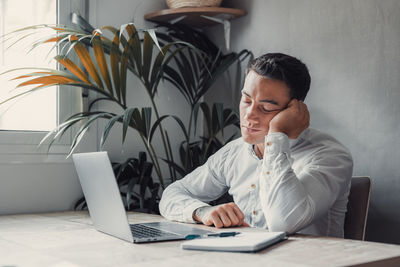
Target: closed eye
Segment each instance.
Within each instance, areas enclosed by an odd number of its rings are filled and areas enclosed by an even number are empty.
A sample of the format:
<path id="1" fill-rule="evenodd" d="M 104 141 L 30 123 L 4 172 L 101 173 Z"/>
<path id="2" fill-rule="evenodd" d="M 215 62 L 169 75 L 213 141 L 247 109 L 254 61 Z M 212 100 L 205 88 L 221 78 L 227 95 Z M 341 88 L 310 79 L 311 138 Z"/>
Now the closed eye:
<path id="1" fill-rule="evenodd" d="M 261 106 L 260 109 L 262 112 L 267 114 L 270 113 L 283 110 L 284 109 L 275 109 L 269 110 Z"/>
<path id="2" fill-rule="evenodd" d="M 251 99 L 247 98 L 246 96 L 242 96 L 242 102 L 245 103 L 250 104 L 252 102 Z"/>
<path id="3" fill-rule="evenodd" d="M 266 109 L 263 107 L 260 108 L 263 113 L 269 113 L 277 110 L 270 110 Z"/>

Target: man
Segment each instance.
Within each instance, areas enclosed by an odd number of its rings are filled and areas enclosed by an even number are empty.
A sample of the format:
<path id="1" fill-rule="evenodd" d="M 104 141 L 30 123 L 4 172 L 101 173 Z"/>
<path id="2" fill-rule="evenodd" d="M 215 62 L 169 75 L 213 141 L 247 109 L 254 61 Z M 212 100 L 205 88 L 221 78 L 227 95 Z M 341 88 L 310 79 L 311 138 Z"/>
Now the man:
<path id="1" fill-rule="evenodd" d="M 271 53 L 252 60 L 248 66 L 240 104 L 240 124 L 242 137 L 227 144 L 208 159 L 204 165 L 199 167 L 182 179 L 172 184 L 164 191 L 160 204 L 160 211 L 163 216 L 171 220 L 193 223 L 197 222 L 217 227 L 248 226 L 265 228 L 271 231 L 301 232 L 310 234 L 343 237 L 343 228 L 352 171 L 352 158 L 347 149 L 336 140 L 328 135 L 309 128 L 309 113 L 307 107 L 303 102 L 309 89 L 311 80 L 307 67 L 298 59 L 284 54 Z M 227 190 L 233 197 L 234 202 L 212 207 L 206 203 L 222 196 Z"/>

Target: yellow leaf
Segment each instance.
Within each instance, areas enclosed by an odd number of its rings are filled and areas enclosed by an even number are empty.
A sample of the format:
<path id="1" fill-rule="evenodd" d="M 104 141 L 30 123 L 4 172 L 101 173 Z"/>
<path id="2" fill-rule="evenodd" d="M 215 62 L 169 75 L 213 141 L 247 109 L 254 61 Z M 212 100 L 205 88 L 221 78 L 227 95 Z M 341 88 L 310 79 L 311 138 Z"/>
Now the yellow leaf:
<path id="1" fill-rule="evenodd" d="M 36 78 L 22 83 L 17 86 L 18 87 L 19 87 L 36 84 L 46 85 L 53 84 L 59 84 L 74 83 L 77 81 L 60 75 L 51 75 L 53 76 L 48 76 Z"/>
<path id="2" fill-rule="evenodd" d="M 105 55 L 103 48 L 102 43 L 99 37 L 98 36 L 98 32 L 95 37 L 93 39 L 93 48 L 96 60 L 102 75 L 102 76 L 111 95 L 113 95 L 113 91 L 111 82 L 110 77 L 107 66 Z"/>
<path id="3" fill-rule="evenodd" d="M 83 64 L 85 68 L 88 72 L 90 76 L 95 82 L 98 86 L 99 88 L 104 89 L 103 84 L 94 64 L 88 52 L 85 47 L 85 46 L 80 43 L 79 42 L 77 37 L 71 34 L 70 39 L 72 41 L 77 41 L 77 42 L 74 47 L 74 49 Z"/>
<path id="4" fill-rule="evenodd" d="M 69 59 L 64 57 L 58 56 L 60 57 L 56 57 L 56 60 L 65 67 L 73 74 L 81 80 L 88 84 L 90 84 L 89 78 L 87 76 L 76 64 Z"/>

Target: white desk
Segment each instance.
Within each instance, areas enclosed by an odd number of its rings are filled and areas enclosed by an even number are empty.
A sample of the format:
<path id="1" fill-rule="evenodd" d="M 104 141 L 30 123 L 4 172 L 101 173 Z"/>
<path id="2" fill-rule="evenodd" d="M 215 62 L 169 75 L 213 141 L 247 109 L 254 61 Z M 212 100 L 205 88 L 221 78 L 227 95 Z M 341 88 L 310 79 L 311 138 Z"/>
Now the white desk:
<path id="1" fill-rule="evenodd" d="M 98 232 L 93 227 L 87 212 L 66 212 L 57 213 L 0 216 L 0 266 L 55 266 L 59 267 L 80 266 L 172 266 L 205 267 L 216 266 L 220 267 L 231 266 L 245 266 L 249 267 L 262 266 L 341 266 L 363 264 L 359 266 L 400 266 L 400 246 L 396 245 L 329 238 L 298 235 L 290 237 L 288 240 L 254 254 L 241 253 L 188 251 L 180 249 L 180 243 L 185 241 L 178 241 L 138 244 L 132 244 Z M 129 213 L 129 219 L 132 223 L 158 221 L 164 220 L 161 216 L 136 213 Z M 239 231 L 255 231 L 258 229 L 244 228 Z M 197 225 L 201 228 L 206 226 Z"/>

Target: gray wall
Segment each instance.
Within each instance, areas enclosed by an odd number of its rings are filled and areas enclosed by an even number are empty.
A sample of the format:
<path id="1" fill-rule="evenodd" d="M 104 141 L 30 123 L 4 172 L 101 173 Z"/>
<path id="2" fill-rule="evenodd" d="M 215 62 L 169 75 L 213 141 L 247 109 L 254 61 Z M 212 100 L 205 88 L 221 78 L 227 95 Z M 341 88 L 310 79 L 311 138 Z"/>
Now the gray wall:
<path id="1" fill-rule="evenodd" d="M 89 0 L 89 22 L 95 27 L 100 27 L 106 25 L 117 27 L 133 21 L 137 29 L 148 29 L 154 27 L 153 23 L 144 20 L 144 15 L 159 10 L 167 8 L 164 0 L 154 0 L 150 1 L 138 0 L 118 0 L 118 2 L 103 0 Z M 122 146 L 122 130 L 117 127 L 111 131 L 110 137 L 107 141 L 105 147 L 109 154 L 112 161 L 122 161 L 129 157 L 137 157 L 139 151 L 146 151 L 139 136 L 134 130 L 129 130 L 126 141 Z M 166 83 L 167 84 L 160 84 L 158 94 L 155 100 L 160 116 L 167 114 L 175 115 L 182 119 L 185 124 L 189 121 L 190 107 L 186 102 L 177 89 Z M 142 84 L 135 76 L 128 72 L 127 87 L 127 98 L 130 107 L 151 107 L 151 103 L 147 94 Z M 174 159 L 179 159 L 178 148 L 180 142 L 184 140 L 184 136 L 182 132 L 175 122 L 167 119 L 163 122 L 163 126 L 168 132 L 174 152 Z M 153 145 L 159 156 L 165 158 L 163 146 L 161 142 L 161 138 L 156 133 Z M 122 110 L 105 102 L 100 102 L 98 108 L 103 110 L 110 109 L 120 114 Z M 166 164 L 161 159 L 160 161 L 164 175 L 169 175 Z M 98 133 L 104 129 L 105 123 L 98 123 Z M 153 119 L 156 117 L 153 111 Z M 168 183 L 169 177 L 165 177 Z M 157 180 L 155 173 L 153 177 Z"/>
<path id="2" fill-rule="evenodd" d="M 304 0 L 300 1 L 280 0 L 225 0 L 224 5 L 246 9 L 248 15 L 232 22 L 231 44 L 234 52 L 245 48 L 253 51 L 256 56 L 269 52 L 281 52 L 290 54 L 300 58 L 308 65 L 312 78 L 312 84 L 306 103 L 309 107 L 311 115 L 311 127 L 319 129 L 333 135 L 351 150 L 354 160 L 354 175 L 369 175 L 372 180 L 372 195 L 367 228 L 367 240 L 400 243 L 400 172 L 398 167 L 400 159 L 400 141 L 398 137 L 400 121 L 400 0 Z M 219 90 L 208 95 L 207 99 L 217 99 L 224 100 L 226 92 Z M 222 27 L 214 27 L 209 34 L 215 38 L 221 38 Z M 222 47 L 224 40 L 218 39 Z"/>

